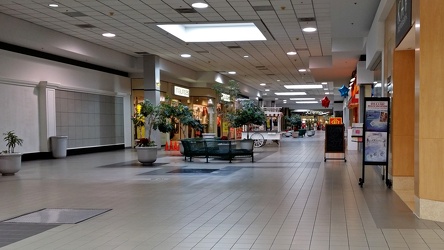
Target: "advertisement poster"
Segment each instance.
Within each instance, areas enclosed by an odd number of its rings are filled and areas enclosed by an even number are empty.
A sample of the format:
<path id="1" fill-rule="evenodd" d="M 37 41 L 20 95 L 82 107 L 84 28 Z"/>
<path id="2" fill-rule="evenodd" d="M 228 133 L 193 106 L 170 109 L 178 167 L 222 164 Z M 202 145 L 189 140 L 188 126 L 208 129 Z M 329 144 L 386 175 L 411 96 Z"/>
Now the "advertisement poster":
<path id="1" fill-rule="evenodd" d="M 365 123 L 364 146 L 364 160 L 367 164 L 369 163 L 378 164 L 387 162 L 388 146 L 389 118 L 389 102 L 387 99 L 383 100 L 365 100 Z"/>
<path id="2" fill-rule="evenodd" d="M 385 162 L 386 160 L 387 154 L 386 156 L 387 150 L 387 132 L 366 132 L 365 137 L 365 161 L 368 162 Z"/>
<path id="3" fill-rule="evenodd" d="M 366 121 L 366 131 L 372 131 L 387 132 L 388 124 L 388 102 L 386 101 L 367 101 L 366 104 L 365 123 Z"/>

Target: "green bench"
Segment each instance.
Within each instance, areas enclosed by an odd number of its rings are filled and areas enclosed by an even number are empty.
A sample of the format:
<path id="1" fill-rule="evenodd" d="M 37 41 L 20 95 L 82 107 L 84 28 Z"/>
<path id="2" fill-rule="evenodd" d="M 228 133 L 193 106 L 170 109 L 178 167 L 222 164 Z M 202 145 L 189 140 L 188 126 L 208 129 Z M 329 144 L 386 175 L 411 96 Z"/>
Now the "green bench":
<path id="1" fill-rule="evenodd" d="M 188 156 L 190 163 L 193 157 L 202 157 L 206 158 L 206 163 L 210 157 L 213 158 L 218 157 L 216 158 L 227 160 L 231 163 L 233 158 L 240 156 L 247 157 L 251 157 L 253 163 L 254 159 L 253 147 L 250 149 L 243 149 L 237 148 L 237 143 L 233 140 L 204 139 L 182 139 L 181 142 L 183 146 L 184 150 L 184 155 L 186 161 Z"/>

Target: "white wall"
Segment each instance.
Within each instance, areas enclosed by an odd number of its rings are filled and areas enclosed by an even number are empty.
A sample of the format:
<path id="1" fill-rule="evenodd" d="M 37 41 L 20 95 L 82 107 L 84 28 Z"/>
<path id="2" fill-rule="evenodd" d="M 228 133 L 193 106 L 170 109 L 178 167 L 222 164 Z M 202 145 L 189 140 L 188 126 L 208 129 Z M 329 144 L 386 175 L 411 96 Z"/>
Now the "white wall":
<path id="1" fill-rule="evenodd" d="M 41 81 L 46 81 L 56 88 L 60 89 L 86 93 L 92 93 L 113 96 L 120 96 L 124 97 L 124 102 L 130 102 L 131 87 L 129 78 L 79 67 L 28 56 L 6 51 L 0 49 L 0 134 L 13 129 L 24 140 L 24 144 L 22 148 L 17 149 L 24 153 L 39 152 L 39 144 L 47 142 L 40 142 L 39 135 L 39 108 L 37 84 Z M 131 146 L 131 127 L 130 114 L 131 110 L 127 108 L 124 112 L 125 140 L 125 146 Z M 124 107 L 131 107 L 130 103 L 124 103 Z M 2 151 L 5 146 L 0 143 L 0 148 Z"/>

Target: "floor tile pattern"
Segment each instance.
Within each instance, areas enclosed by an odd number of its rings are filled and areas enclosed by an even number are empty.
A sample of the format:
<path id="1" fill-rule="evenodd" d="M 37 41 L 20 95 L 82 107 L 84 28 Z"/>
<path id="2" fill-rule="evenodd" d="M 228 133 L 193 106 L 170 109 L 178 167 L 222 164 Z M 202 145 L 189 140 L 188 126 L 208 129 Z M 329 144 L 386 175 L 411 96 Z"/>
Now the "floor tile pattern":
<path id="1" fill-rule="evenodd" d="M 58 159 L 24 162 L 21 170 L 16 176 L 0 178 L 0 221 L 31 211 L 46 207 L 87 208 L 112 208 L 109 212 L 78 224 L 62 225 L 4 247 L 1 249 L 114 249 L 155 250 L 262 249 L 344 250 L 427 249 L 444 249 L 444 223 L 417 219 L 396 194 L 383 183 L 378 167 L 366 167 L 366 179 L 363 189 L 358 184 L 358 179 L 361 175 L 360 154 L 356 151 L 346 151 L 347 162 L 339 160 L 324 161 L 324 133 L 317 131 L 316 136 L 299 138 L 283 138 L 280 146 L 270 143 L 261 148 L 255 149 L 255 163 L 248 159 L 235 159 L 231 164 L 226 161 L 215 160 L 205 163 L 205 159 L 193 158 L 193 162 L 185 162 L 177 152 L 160 151 L 155 166 L 145 167 L 137 163 L 134 148 L 113 152 L 73 156 L 63 159 Z M 174 174 L 166 172 L 182 168 L 197 169 L 237 169 L 231 173 L 225 175 L 205 174 Z"/>

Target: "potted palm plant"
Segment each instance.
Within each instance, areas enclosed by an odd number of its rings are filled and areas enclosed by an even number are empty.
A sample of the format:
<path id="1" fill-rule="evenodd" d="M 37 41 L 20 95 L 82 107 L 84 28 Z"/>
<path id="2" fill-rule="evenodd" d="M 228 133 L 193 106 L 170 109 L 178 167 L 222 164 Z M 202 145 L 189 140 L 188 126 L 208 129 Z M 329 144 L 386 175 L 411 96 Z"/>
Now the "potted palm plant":
<path id="1" fill-rule="evenodd" d="M 157 146 L 155 141 L 151 139 L 152 131 L 157 130 L 163 133 L 167 133 L 171 132 L 174 128 L 173 123 L 171 119 L 171 115 L 174 109 L 169 102 L 163 102 L 156 105 L 152 103 L 147 99 L 140 103 L 140 112 L 138 112 L 131 118 L 135 126 L 145 126 L 146 130 L 146 138 L 140 138 L 136 144 L 136 148 L 138 156 L 138 161 L 145 165 L 152 165 L 156 161 L 157 157 Z"/>
<path id="2" fill-rule="evenodd" d="M 21 159 L 22 153 L 16 153 L 15 150 L 16 146 L 21 146 L 24 140 L 20 138 L 12 131 L 7 132 L 2 134 L 6 137 L 3 138 L 6 143 L 8 149 L 0 153 L 0 173 L 3 175 L 13 175 L 21 169 Z"/>

